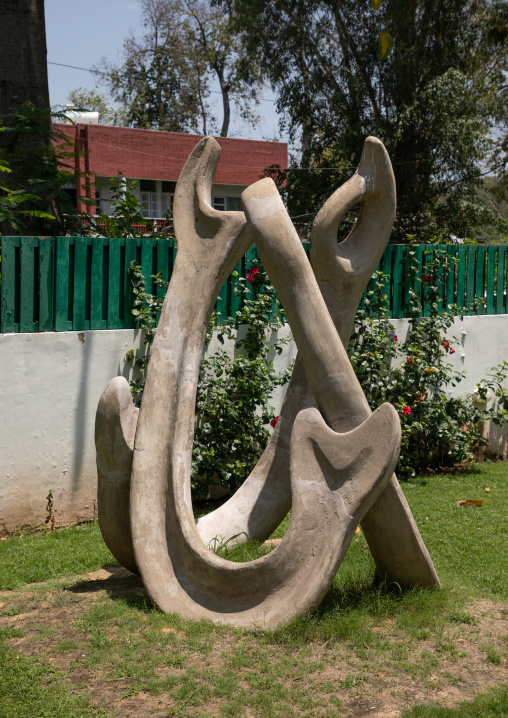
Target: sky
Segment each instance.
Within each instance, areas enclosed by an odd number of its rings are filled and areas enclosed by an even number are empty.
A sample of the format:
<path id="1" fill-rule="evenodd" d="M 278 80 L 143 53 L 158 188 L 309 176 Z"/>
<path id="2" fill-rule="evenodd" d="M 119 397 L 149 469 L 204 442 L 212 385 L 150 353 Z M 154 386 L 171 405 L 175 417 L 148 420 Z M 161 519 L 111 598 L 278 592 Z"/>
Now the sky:
<path id="1" fill-rule="evenodd" d="M 81 2 L 75 0 L 45 0 L 45 11 L 49 88 L 51 105 L 66 105 L 69 91 L 78 88 L 95 89 L 105 94 L 106 88 L 97 86 L 93 74 L 85 70 L 100 61 L 103 56 L 114 62 L 119 59 L 125 38 L 131 31 L 141 34 L 139 6 L 135 0 L 88 0 Z M 288 141 L 278 129 L 278 120 L 273 101 L 262 101 L 256 110 L 262 120 L 254 130 L 240 120 L 233 120 L 230 135 L 247 139 Z M 211 96 L 217 99 L 217 117 L 221 117 L 219 93 Z M 274 98 L 269 87 L 261 94 L 266 98 Z M 59 65 L 69 65 L 75 68 L 63 67 Z"/>

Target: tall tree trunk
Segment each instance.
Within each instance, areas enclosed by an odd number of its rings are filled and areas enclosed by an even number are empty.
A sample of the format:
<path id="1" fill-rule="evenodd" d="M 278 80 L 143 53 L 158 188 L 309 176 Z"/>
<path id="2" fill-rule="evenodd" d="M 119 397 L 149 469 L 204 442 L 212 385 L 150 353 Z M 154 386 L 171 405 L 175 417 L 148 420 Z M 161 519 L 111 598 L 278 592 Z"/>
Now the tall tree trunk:
<path id="1" fill-rule="evenodd" d="M 0 66 L 2 70 L 0 81 L 0 114 L 9 113 L 19 108 L 23 102 L 28 101 L 41 108 L 49 108 L 49 95 L 47 69 L 47 55 L 44 8 L 44 0 L 0 0 L 0 26 L 2 33 L 0 45 Z"/>
<path id="2" fill-rule="evenodd" d="M 223 107 L 223 122 L 220 134 L 221 137 L 227 137 L 229 129 L 231 112 L 230 107 L 230 95 L 229 97 L 230 84 L 224 81 L 224 73 L 220 70 L 216 70 L 220 85 L 222 95 Z"/>
<path id="3" fill-rule="evenodd" d="M 47 54 L 45 24 L 44 0 L 0 0 L 0 26 L 1 30 L 0 53 L 0 66 L 2 70 L 0 80 L 0 116 L 16 112 L 24 102 L 31 102 L 36 108 L 48 110 L 46 118 L 42 119 L 43 124 L 47 123 L 47 133 L 35 132 L 23 142 L 28 149 L 51 143 L 50 132 L 51 117 L 49 111 L 49 94 L 47 70 Z M 47 206 L 24 204 L 24 209 L 44 209 L 52 213 L 52 199 L 44 196 L 43 201 Z M 0 233 L 9 234 L 14 231 L 5 221 L 0 228 Z M 20 188 L 19 184 L 13 183 L 11 176 L 5 176 L 4 181 L 16 189 Z M 0 152 L 6 145 L 6 133 L 0 133 Z M 10 167 L 14 175 L 19 168 L 11 163 Z M 30 186 L 25 187 L 30 192 Z"/>

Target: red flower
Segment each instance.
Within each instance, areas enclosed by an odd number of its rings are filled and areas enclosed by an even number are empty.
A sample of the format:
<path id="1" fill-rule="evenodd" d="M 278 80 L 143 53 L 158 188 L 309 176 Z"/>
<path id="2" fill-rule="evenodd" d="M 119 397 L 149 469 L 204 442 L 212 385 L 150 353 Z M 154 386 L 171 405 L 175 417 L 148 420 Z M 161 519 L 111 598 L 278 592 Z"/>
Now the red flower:
<path id="1" fill-rule="evenodd" d="M 396 334 L 393 338 L 393 341 L 396 342 L 398 341 L 398 338 Z"/>
<path id="2" fill-rule="evenodd" d="M 402 414 L 405 416 L 407 416 L 411 414 L 411 410 L 410 406 L 406 405 L 402 410 Z"/>
<path id="3" fill-rule="evenodd" d="M 442 346 L 447 350 L 449 349 L 450 345 L 449 339 L 448 341 L 447 339 L 443 342 Z"/>
<path id="4" fill-rule="evenodd" d="M 258 276 L 261 270 L 257 267 L 251 267 L 247 276 L 247 281 L 252 285 L 257 278 L 258 280 Z"/>
<path id="5" fill-rule="evenodd" d="M 407 358 L 407 363 L 411 363 L 409 364 L 413 363 L 413 359 L 411 358 Z"/>
<path id="6" fill-rule="evenodd" d="M 455 353 L 456 350 L 452 348 L 450 348 L 449 353 L 451 354 Z"/>
<path id="7" fill-rule="evenodd" d="M 272 428 L 276 428 L 275 427 L 279 418 L 279 416 L 275 416 L 270 422 L 270 426 L 271 424 Z"/>
<path id="8" fill-rule="evenodd" d="M 422 274 L 422 282 L 425 283 L 431 283 L 433 280 L 432 275 L 427 274 L 423 273 L 425 274 Z"/>

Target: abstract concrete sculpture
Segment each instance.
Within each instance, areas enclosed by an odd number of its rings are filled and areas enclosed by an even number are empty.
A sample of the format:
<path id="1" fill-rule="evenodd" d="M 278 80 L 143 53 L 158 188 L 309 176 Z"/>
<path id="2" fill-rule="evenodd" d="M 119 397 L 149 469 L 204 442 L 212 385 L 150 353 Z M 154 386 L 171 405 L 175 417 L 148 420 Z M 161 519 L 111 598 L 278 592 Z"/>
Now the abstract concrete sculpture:
<path id="1" fill-rule="evenodd" d="M 174 222 L 178 253 L 151 352 L 141 409 L 134 408 L 126 379 L 114 378 L 101 396 L 95 424 L 99 482 L 99 521 L 106 544 L 124 566 L 139 573 L 151 598 L 162 611 L 231 624 L 273 628 L 318 605 L 329 587 L 360 521 L 380 574 L 403 585 L 435 586 L 439 580 L 393 472 L 400 447 L 400 427 L 396 411 L 386 403 L 372 414 L 345 352 L 360 297 L 380 258 L 391 232 L 395 209 L 394 180 L 388 155 L 379 140 L 367 138 L 357 173 L 330 198 L 318 214 L 312 231 L 310 265 L 273 181 L 264 178 L 242 193 L 244 212 L 223 212 L 212 209 L 208 200 L 220 149 L 216 141 L 207 137 L 197 145 L 185 165 L 175 191 Z M 253 472 L 236 494 L 220 508 L 195 523 L 189 491 L 197 380 L 209 318 L 222 284 L 253 241 L 282 302 L 300 352 L 274 434 Z M 208 546 L 215 536 L 266 539 L 292 506 L 291 523 L 282 543 L 267 556 L 245 564 L 232 563 L 214 554 Z M 343 243 L 336 245 L 337 228 L 345 212 L 359 201 L 362 205 L 356 227 Z"/>

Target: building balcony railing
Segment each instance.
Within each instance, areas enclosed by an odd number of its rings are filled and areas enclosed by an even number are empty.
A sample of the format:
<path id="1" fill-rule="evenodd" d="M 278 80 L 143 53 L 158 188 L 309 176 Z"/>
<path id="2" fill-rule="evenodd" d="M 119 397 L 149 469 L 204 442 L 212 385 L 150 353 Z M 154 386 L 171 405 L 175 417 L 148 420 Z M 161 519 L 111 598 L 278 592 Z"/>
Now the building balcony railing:
<path id="1" fill-rule="evenodd" d="M 166 234 L 170 237 L 174 236 L 173 220 L 165 218 L 147 218 L 143 224 L 139 223 L 131 223 L 131 229 L 137 234 L 144 234 L 149 237 L 156 232 Z M 94 216 L 84 215 L 79 218 L 80 223 L 92 233 L 102 232 L 107 233 L 109 224 L 113 225 L 115 221 L 113 217 L 109 218 L 104 215 L 99 219 Z M 107 221 L 111 218 L 111 222 Z"/>

